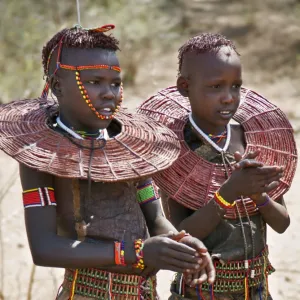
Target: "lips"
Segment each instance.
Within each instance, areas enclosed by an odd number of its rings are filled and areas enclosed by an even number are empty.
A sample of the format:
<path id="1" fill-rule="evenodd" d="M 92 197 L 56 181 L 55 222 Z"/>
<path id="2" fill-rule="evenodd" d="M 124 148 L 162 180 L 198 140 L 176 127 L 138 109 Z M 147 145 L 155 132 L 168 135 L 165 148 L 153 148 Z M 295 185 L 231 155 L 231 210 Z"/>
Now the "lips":
<path id="1" fill-rule="evenodd" d="M 96 110 L 102 115 L 107 116 L 111 116 L 114 112 L 116 108 L 114 104 L 112 103 L 104 105 L 97 107 L 96 106 Z"/>
<path id="2" fill-rule="evenodd" d="M 226 109 L 218 111 L 218 113 L 221 117 L 221 118 L 225 119 L 229 119 L 233 117 L 234 113 L 234 111 L 232 110 L 227 110 Z"/>

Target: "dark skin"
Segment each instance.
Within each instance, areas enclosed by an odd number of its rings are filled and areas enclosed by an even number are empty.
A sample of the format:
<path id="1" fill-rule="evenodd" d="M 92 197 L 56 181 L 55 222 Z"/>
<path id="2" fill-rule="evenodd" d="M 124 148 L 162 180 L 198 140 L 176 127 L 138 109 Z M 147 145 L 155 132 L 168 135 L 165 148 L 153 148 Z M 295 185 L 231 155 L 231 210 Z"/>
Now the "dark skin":
<path id="1" fill-rule="evenodd" d="M 210 257 L 206 253 L 206 248 L 198 239 L 191 237 L 184 237 L 183 233 L 179 233 L 169 221 L 163 217 L 159 201 L 146 204 L 140 209 L 135 198 L 136 191 L 133 183 L 120 183 L 116 184 L 92 183 L 91 199 L 86 200 L 86 189 L 87 183 L 84 179 L 80 181 L 81 198 L 87 230 L 86 239 L 82 242 L 77 240 L 73 211 L 72 192 L 72 183 L 71 179 L 57 177 L 31 169 L 21 164 L 20 169 L 20 174 L 23 190 L 49 186 L 54 188 L 57 203 L 57 207 L 38 207 L 25 209 L 25 219 L 28 238 L 34 262 L 38 265 L 44 266 L 68 268 L 99 268 L 109 271 L 130 274 L 142 274 L 146 276 L 160 269 L 166 269 L 178 272 L 195 272 L 200 270 L 208 276 L 210 282 L 214 281 L 214 271 Z M 60 69 L 51 79 L 51 89 L 58 99 L 60 108 L 59 113 L 63 122 L 76 130 L 83 130 L 91 133 L 97 131 L 101 128 L 107 128 L 110 135 L 115 134 L 109 127 L 111 120 L 101 120 L 94 114 L 83 100 L 75 79 L 74 72 Z M 115 107 L 120 101 L 120 88 L 121 80 L 120 73 L 113 70 L 98 69 L 81 71 L 81 78 L 95 108 L 100 111 L 105 107 Z M 102 49 L 73 49 L 67 48 L 63 50 L 62 60 L 64 64 L 77 65 L 85 65 L 106 64 L 112 66 L 120 66 L 116 54 Z M 135 251 L 133 245 L 133 239 L 144 238 L 144 261 L 147 268 L 143 273 L 131 265 L 136 262 Z M 116 266 L 114 262 L 114 240 L 125 240 L 125 259 L 127 266 Z M 146 229 L 146 223 L 151 236 L 158 235 L 150 238 Z M 91 243 L 90 240 L 96 240 L 98 243 Z M 53 69 L 54 62 L 49 66 Z"/>
<path id="2" fill-rule="evenodd" d="M 183 96 L 189 97 L 194 121 L 205 133 L 218 134 L 224 131 L 225 127 L 237 109 L 240 101 L 240 89 L 242 82 L 241 64 L 238 55 L 231 49 L 223 46 L 218 53 L 205 53 L 201 54 L 187 53 L 184 59 L 181 74 L 177 81 L 177 88 Z M 278 181 L 282 176 L 283 168 L 274 166 L 263 166 L 254 160 L 258 153 L 250 153 L 241 161 L 245 148 L 243 131 L 241 126 L 235 124 L 232 128 L 232 137 L 228 151 L 232 153 L 239 152 L 235 154 L 238 163 L 236 169 L 231 176 L 223 185 L 220 190 L 220 194 L 229 202 L 233 202 L 241 195 L 250 197 L 258 204 L 264 203 L 266 197 L 266 193 L 278 186 Z M 167 195 L 163 194 L 164 209 L 169 212 L 173 224 L 179 229 L 185 229 L 197 238 L 202 239 L 208 236 L 217 226 L 224 215 L 224 211 L 216 206 L 212 201 L 204 207 L 194 212 L 173 201 L 168 199 Z M 270 201 L 268 205 L 259 209 L 265 222 L 271 226 L 274 230 L 280 233 L 284 232 L 290 223 L 289 217 L 282 197 L 278 202 Z M 224 139 L 219 145 L 223 148 Z"/>

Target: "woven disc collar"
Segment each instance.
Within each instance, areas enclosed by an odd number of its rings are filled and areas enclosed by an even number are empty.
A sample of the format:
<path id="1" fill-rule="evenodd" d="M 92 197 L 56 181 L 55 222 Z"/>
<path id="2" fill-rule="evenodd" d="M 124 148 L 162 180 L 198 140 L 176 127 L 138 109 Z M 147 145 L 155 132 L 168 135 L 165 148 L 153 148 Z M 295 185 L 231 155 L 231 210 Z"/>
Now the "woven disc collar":
<path id="1" fill-rule="evenodd" d="M 145 101 L 139 108 L 138 112 L 159 121 L 175 132 L 179 139 L 181 144 L 181 154 L 177 161 L 169 168 L 163 172 L 154 176 L 155 181 L 159 187 L 175 200 L 181 204 L 191 209 L 195 210 L 203 206 L 210 200 L 226 179 L 224 166 L 220 164 L 215 164 L 205 160 L 197 155 L 189 148 L 184 139 L 184 128 L 188 120 L 188 114 L 190 111 L 190 106 L 188 98 L 181 96 L 176 87 L 170 87 L 159 92 L 154 96 Z M 233 118 L 236 121 L 243 127 L 246 143 L 245 153 L 248 153 L 258 148 L 262 151 L 257 159 L 267 165 L 278 165 L 285 166 L 284 175 L 278 187 L 269 194 L 274 200 L 284 194 L 289 188 L 295 173 L 297 162 L 297 151 L 292 128 L 288 120 L 284 114 L 280 109 L 260 95 L 248 89 L 242 88 L 241 93 L 241 104 Z"/>
<path id="2" fill-rule="evenodd" d="M 175 161 L 179 154 L 180 145 L 174 133 L 166 127 L 142 115 L 132 115 L 124 111 L 120 111 L 113 122 L 118 122 L 121 126 L 121 132 L 114 137 L 107 140 L 103 149 L 103 140 L 80 140 L 67 137 L 47 126 L 49 121 L 47 110 L 51 115 L 58 111 L 57 103 L 52 106 L 44 99 L 33 99 L 31 100 L 22 100 L 9 103 L 0 107 L 0 148 L 19 162 L 37 170 L 62 177 L 88 179 L 88 173 L 91 148 L 94 148 L 91 166 L 91 177 L 92 181 L 111 182 L 131 180 L 150 176 L 169 167 Z"/>

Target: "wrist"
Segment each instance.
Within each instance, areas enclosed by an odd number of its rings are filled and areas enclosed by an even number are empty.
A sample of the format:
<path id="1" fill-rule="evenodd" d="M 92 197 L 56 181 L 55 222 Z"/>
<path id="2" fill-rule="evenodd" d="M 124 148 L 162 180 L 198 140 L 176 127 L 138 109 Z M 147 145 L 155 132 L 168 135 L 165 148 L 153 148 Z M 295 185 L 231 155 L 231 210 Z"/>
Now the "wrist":
<path id="1" fill-rule="evenodd" d="M 235 201 L 234 203 L 231 203 L 227 201 L 220 195 L 219 191 L 216 191 L 214 195 L 214 200 L 216 204 L 217 202 L 217 205 L 226 210 L 231 208 L 235 205 Z"/>
<path id="2" fill-rule="evenodd" d="M 226 199 L 226 201 L 230 203 L 234 203 L 234 202 L 237 198 L 237 196 L 232 192 L 232 188 L 228 187 L 228 183 L 225 182 L 220 188 L 219 191 L 220 196 L 225 199 Z"/>
<path id="3" fill-rule="evenodd" d="M 264 194 L 260 196 L 255 202 L 257 208 L 261 208 L 267 206 L 269 203 L 271 199 L 267 194 Z"/>
<path id="4" fill-rule="evenodd" d="M 126 243 L 125 246 L 125 261 L 126 265 L 131 265 L 135 263 L 136 261 L 136 256 L 134 247 L 134 243 L 130 242 L 131 243 Z"/>

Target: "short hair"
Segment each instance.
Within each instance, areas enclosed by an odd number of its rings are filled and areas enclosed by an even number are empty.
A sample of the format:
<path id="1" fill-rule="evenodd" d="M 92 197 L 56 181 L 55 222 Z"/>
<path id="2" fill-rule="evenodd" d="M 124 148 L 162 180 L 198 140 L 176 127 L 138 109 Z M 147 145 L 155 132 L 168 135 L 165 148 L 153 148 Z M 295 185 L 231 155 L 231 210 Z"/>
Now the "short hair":
<path id="1" fill-rule="evenodd" d="M 230 47 L 233 50 L 239 55 L 233 42 L 224 36 L 220 34 L 212 33 L 203 33 L 191 38 L 187 41 L 179 48 L 178 52 L 179 52 L 178 56 L 179 64 L 179 73 L 180 73 L 182 66 L 184 55 L 187 53 L 201 53 L 214 52 L 218 52 L 221 47 L 226 46 Z"/>
<path id="2" fill-rule="evenodd" d="M 119 46 L 119 41 L 111 35 L 107 35 L 101 32 L 94 30 L 88 30 L 77 26 L 69 29 L 64 29 L 55 34 L 46 44 L 43 48 L 42 53 L 42 62 L 45 76 L 49 76 L 48 72 L 49 72 L 48 68 L 50 56 L 63 37 L 63 46 L 71 48 L 82 48 L 80 49 L 101 48 L 106 50 L 115 51 L 120 50 L 118 44 Z"/>

